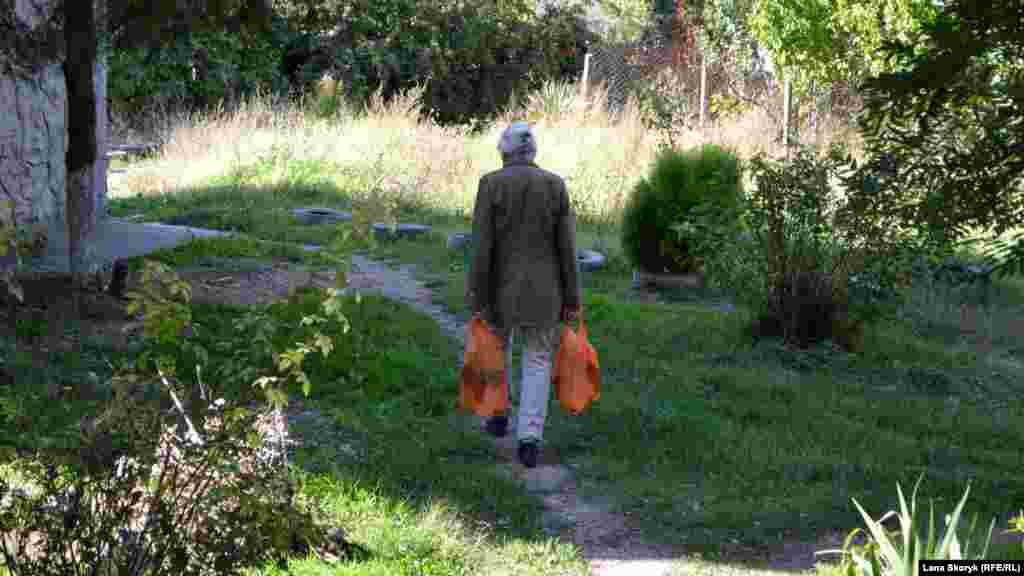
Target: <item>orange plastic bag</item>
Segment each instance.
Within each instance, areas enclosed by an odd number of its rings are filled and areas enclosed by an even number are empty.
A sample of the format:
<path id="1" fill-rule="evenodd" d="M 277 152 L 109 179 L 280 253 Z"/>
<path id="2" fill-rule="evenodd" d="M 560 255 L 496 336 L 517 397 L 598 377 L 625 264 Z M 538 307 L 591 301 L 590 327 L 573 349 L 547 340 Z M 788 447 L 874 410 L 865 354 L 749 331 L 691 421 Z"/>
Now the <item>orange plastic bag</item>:
<path id="1" fill-rule="evenodd" d="M 563 409 L 573 415 L 578 415 L 585 411 L 592 403 L 600 398 L 600 373 L 597 353 L 588 340 L 586 327 L 581 318 L 578 332 L 574 332 L 568 324 L 563 327 L 560 344 L 556 359 L 552 380 L 555 386 L 556 395 Z"/>
<path id="2" fill-rule="evenodd" d="M 467 327 L 466 344 L 461 380 L 459 400 L 462 407 L 471 410 L 479 416 L 486 417 L 501 415 L 506 412 L 508 401 L 508 387 L 504 353 L 502 341 L 487 325 L 480 317 L 474 317 Z"/>

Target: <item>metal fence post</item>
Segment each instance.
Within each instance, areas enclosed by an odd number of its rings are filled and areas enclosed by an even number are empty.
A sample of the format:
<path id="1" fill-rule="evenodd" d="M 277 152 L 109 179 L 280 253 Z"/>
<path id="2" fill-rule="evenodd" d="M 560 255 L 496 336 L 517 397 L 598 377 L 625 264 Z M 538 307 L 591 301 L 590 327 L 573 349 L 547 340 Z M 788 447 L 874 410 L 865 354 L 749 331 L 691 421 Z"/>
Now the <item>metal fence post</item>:
<path id="1" fill-rule="evenodd" d="M 702 129 L 704 128 L 707 108 L 707 77 L 706 54 L 702 54 L 701 60 L 700 83 L 700 97 L 699 120 L 699 124 Z"/>
<path id="2" fill-rule="evenodd" d="M 792 124 L 793 120 L 792 113 L 793 106 L 792 81 L 787 75 L 784 85 L 784 103 L 783 126 L 783 142 L 785 147 L 786 155 L 788 156 L 792 138 Z"/>
<path id="3" fill-rule="evenodd" d="M 591 59 L 592 54 L 588 51 L 585 55 L 584 60 L 584 66 L 582 76 L 581 85 L 582 95 L 585 99 L 587 95 L 587 90 L 589 78 L 590 65 Z"/>

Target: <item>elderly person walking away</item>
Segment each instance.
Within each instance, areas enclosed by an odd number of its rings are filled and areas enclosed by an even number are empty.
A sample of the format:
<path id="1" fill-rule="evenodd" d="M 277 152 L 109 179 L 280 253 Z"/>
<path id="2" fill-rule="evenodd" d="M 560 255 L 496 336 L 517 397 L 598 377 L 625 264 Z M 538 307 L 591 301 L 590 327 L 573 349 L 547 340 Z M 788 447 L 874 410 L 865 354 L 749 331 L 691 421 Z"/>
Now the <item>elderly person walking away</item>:
<path id="1" fill-rule="evenodd" d="M 550 395 L 552 360 L 558 340 L 560 321 L 573 321 L 578 318 L 581 305 L 575 242 L 575 221 L 564 179 L 534 164 L 537 148 L 529 123 L 511 124 L 502 134 L 498 144 L 504 168 L 484 175 L 480 181 L 474 212 L 475 256 L 467 276 L 468 299 L 474 312 L 488 322 L 504 342 L 505 366 L 510 367 L 513 344 L 520 343 L 523 347 L 521 387 L 516 422 L 519 460 L 529 469 L 537 464 Z M 499 438 L 507 433 L 508 415 L 490 417 L 486 424 L 487 431 Z"/>

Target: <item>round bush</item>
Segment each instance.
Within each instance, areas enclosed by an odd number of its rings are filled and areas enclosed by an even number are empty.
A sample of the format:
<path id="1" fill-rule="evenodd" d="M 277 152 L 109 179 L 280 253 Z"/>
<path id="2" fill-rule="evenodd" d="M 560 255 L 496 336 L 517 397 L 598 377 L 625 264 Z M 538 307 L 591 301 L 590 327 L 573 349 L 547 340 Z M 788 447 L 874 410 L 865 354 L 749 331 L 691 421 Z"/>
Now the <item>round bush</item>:
<path id="1" fill-rule="evenodd" d="M 700 256 L 694 248 L 697 239 L 691 237 L 681 238 L 672 227 L 687 220 L 698 206 L 706 205 L 724 213 L 737 206 L 742 194 L 739 160 L 733 152 L 716 145 L 703 145 L 684 152 L 676 149 L 666 149 L 659 153 L 649 176 L 638 183 L 624 209 L 622 229 L 622 242 L 624 251 L 632 263 L 645 272 L 683 274 L 698 271 L 701 266 Z"/>

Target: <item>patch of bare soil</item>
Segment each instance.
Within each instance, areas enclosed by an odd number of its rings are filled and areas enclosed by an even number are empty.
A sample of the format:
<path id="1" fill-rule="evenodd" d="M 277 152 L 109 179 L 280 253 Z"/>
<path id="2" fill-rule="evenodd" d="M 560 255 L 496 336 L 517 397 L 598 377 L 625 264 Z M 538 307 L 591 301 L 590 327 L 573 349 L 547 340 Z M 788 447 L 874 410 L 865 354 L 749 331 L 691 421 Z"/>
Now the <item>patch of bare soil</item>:
<path id="1" fill-rule="evenodd" d="M 289 298 L 297 290 L 305 288 L 328 288 L 336 286 L 336 272 L 332 269 L 312 269 L 283 262 L 273 262 L 252 270 L 236 271 L 225 271 L 214 269 L 202 269 L 179 271 L 181 277 L 192 285 L 192 297 L 194 302 L 229 304 L 243 306 L 262 305 Z M 357 270 L 346 275 L 346 286 L 357 291 L 374 290 L 386 291 L 393 279 L 382 277 L 371 269 L 367 271 Z M 419 299 L 423 303 L 430 303 L 430 291 L 422 288 Z"/>
<path id="2" fill-rule="evenodd" d="M 142 328 L 141 317 L 128 313 L 129 300 L 112 296 L 98 284 L 81 285 L 74 283 L 67 275 L 35 275 L 19 279 L 24 291 L 24 302 L 19 302 L 0 289 L 0 335 L 41 355 L 40 362 L 46 363 L 45 356 L 50 352 L 70 352 L 85 339 L 102 341 L 114 349 L 124 349 L 140 335 Z M 334 272 L 306 270 L 275 261 L 255 270 L 237 271 L 220 271 L 212 268 L 180 272 L 180 277 L 192 285 L 194 302 L 217 303 L 245 306 L 265 304 L 289 297 L 297 288 L 311 286 L 327 287 L 334 285 Z M 126 279 L 125 292 L 139 288 L 139 278 L 133 274 Z M 356 283 L 367 283 L 363 278 L 356 278 Z"/>
<path id="3" fill-rule="evenodd" d="M 334 271 L 324 271 L 310 270 L 280 262 L 275 262 L 254 270 L 234 271 L 225 271 L 214 269 L 203 269 L 182 271 L 178 274 L 192 285 L 192 302 L 224 304 L 243 306 L 257 306 L 288 298 L 298 289 L 306 287 L 329 287 L 334 285 Z"/>
<path id="4" fill-rule="evenodd" d="M 68 351 L 83 338 L 101 338 L 116 348 L 123 348 L 142 327 L 136 318 L 127 313 L 128 302 L 112 296 L 98 287 L 75 285 L 68 276 L 40 275 L 19 280 L 24 291 L 24 302 L 18 302 L 5 292 L 0 290 L 0 335 L 16 340 L 20 344 L 41 346 L 44 353 L 51 347 L 56 351 Z M 40 334 L 34 328 L 42 326 L 44 330 Z M 78 328 L 77 332 L 68 330 L 73 327 Z"/>

